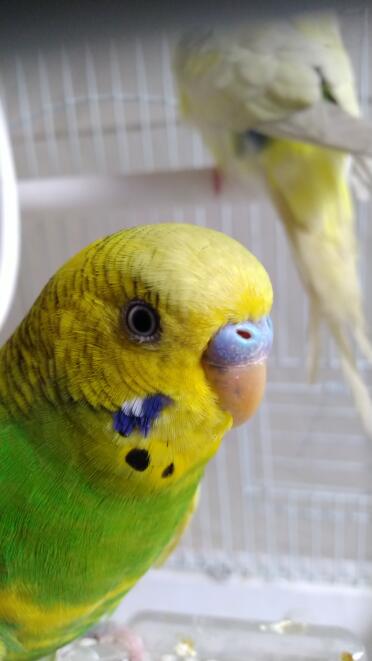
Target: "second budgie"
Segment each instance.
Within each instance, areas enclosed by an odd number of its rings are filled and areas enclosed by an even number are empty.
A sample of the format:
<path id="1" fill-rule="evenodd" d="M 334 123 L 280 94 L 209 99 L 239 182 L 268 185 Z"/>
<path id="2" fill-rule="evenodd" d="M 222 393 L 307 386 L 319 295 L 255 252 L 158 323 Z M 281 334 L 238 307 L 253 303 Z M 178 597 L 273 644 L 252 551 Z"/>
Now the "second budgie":
<path id="1" fill-rule="evenodd" d="M 273 296 L 270 281 L 263 267 L 243 246 L 219 232 L 193 226 L 168 223 L 129 229 L 96 241 L 66 263 L 48 283 L 24 320 L 0 351 L 0 660 L 38 659 L 79 636 L 116 605 L 147 569 L 173 547 L 195 508 L 199 484 L 206 465 L 217 450 L 225 432 L 251 415 L 262 397 L 265 380 L 265 363 L 273 335 L 269 315 Z"/>
<path id="2" fill-rule="evenodd" d="M 245 182 L 253 171 L 259 176 L 279 213 L 310 302 L 310 340 L 309 363 L 311 376 L 315 377 L 319 355 L 319 324 L 325 320 L 340 352 L 341 363 L 366 431 L 372 438 L 372 406 L 367 387 L 357 369 L 352 347 L 352 339 L 368 361 L 372 362 L 372 348 L 367 335 L 358 270 L 353 201 L 349 183 L 350 156 L 341 150 L 329 147 L 343 142 L 342 130 L 332 125 L 338 110 L 344 127 L 350 117 L 350 131 L 344 142 L 352 142 L 353 129 L 358 129 L 359 111 L 350 61 L 342 41 L 337 18 L 329 13 L 293 17 L 285 21 L 275 20 L 241 27 L 229 32 L 218 31 L 187 37 L 180 41 L 174 59 L 182 114 L 198 128 L 221 169 Z"/>

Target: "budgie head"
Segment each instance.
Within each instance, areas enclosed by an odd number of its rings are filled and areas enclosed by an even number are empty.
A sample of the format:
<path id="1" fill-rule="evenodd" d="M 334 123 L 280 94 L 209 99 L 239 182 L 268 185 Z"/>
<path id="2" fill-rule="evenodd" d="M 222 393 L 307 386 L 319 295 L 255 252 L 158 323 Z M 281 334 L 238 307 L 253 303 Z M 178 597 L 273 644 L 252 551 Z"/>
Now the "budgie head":
<path id="1" fill-rule="evenodd" d="M 202 463 L 214 452 L 223 433 L 233 424 L 239 424 L 254 411 L 262 395 L 265 379 L 265 361 L 271 344 L 272 332 L 268 316 L 272 301 L 272 288 L 264 268 L 242 245 L 221 233 L 191 225 L 160 224 L 129 229 L 96 241 L 66 263 L 49 282 L 11 340 L 6 355 L 22 366 L 25 378 L 14 404 L 27 417 L 46 402 L 56 409 L 66 411 L 69 421 L 77 419 L 85 431 L 90 428 L 90 438 L 84 447 L 92 462 L 96 453 L 107 469 L 125 464 L 117 455 L 121 453 L 129 465 L 128 453 L 132 452 L 132 463 L 139 475 L 148 467 L 149 445 L 167 448 L 169 459 L 163 469 L 173 473 L 176 448 L 184 455 L 176 467 L 180 475 L 192 463 Z M 91 438 L 99 435 L 98 450 Z"/>

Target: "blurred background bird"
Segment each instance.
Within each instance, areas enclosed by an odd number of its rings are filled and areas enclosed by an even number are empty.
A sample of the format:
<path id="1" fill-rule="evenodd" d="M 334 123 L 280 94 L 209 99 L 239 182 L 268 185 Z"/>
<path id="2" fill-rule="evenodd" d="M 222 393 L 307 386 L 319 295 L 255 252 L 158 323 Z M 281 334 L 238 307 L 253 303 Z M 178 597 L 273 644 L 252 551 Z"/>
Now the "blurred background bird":
<path id="1" fill-rule="evenodd" d="M 361 154 L 370 148 L 370 128 L 360 119 L 351 63 L 342 41 L 337 18 L 333 13 L 318 13 L 243 25 L 231 31 L 218 30 L 186 36 L 180 40 L 175 52 L 174 65 L 182 116 L 197 127 L 221 171 L 245 183 L 255 175 L 269 195 L 281 218 L 299 272 L 308 295 L 310 312 L 308 365 L 311 380 L 316 377 L 321 352 L 320 339 L 320 322 L 325 321 L 338 348 L 342 367 L 367 434 L 372 437 L 372 406 L 368 389 L 358 371 L 354 353 L 355 344 L 367 361 L 372 362 L 372 346 L 367 336 L 357 262 L 358 254 L 353 203 L 350 185 L 350 157 L 346 152 L 355 152 L 359 182 L 370 181 L 368 164 Z"/>

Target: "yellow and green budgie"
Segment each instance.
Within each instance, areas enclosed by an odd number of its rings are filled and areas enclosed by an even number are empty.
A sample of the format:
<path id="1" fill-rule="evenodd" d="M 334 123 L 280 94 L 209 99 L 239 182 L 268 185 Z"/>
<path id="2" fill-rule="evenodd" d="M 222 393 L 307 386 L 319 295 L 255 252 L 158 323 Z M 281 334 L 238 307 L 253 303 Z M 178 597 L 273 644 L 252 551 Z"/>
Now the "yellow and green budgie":
<path id="1" fill-rule="evenodd" d="M 273 338 L 269 314 L 273 297 L 269 278 L 261 264 L 241 244 L 217 231 L 184 224 L 165 223 L 128 229 L 96 241 L 66 263 L 50 280 L 23 321 L 0 351 L 0 659 L 5 660 L 35 659 L 47 655 L 89 629 L 104 614 L 111 611 L 148 568 L 173 546 L 193 510 L 203 472 L 228 429 L 251 415 L 260 401 L 265 385 L 265 363 Z"/>
<path id="2" fill-rule="evenodd" d="M 359 111 L 350 61 L 343 44 L 336 16 L 328 13 L 297 15 L 286 20 L 272 20 L 240 26 L 230 30 L 218 30 L 186 36 L 180 41 L 175 54 L 175 72 L 183 116 L 198 128 L 221 170 L 245 182 L 254 173 L 263 183 L 280 216 L 310 302 L 310 342 L 309 363 L 311 377 L 315 377 L 319 355 L 319 323 L 325 319 L 340 352 L 340 360 L 366 431 L 372 437 L 372 406 L 369 394 L 356 365 L 350 340 L 354 340 L 367 360 L 372 361 L 372 347 L 367 337 L 358 272 L 353 203 L 349 184 L 350 156 L 341 150 L 348 144 L 353 152 L 353 135 L 356 143 L 355 152 L 363 153 L 363 131 L 366 149 L 370 149 L 370 130 L 357 118 Z M 357 159 L 360 171 L 368 177 L 368 171 L 362 159 Z"/>

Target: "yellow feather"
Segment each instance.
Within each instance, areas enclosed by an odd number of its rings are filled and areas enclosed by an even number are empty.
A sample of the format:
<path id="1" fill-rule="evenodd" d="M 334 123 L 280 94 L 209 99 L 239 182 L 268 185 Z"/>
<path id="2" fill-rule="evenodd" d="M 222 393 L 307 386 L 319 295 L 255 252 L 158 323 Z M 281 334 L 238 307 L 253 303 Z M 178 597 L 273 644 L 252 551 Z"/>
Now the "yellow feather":
<path id="1" fill-rule="evenodd" d="M 94 602 L 83 603 L 78 606 L 73 606 L 60 604 L 56 607 L 50 606 L 42 608 L 25 594 L 25 587 L 19 592 L 15 585 L 10 589 L 0 590 L 0 618 L 8 619 L 21 629 L 22 633 L 19 638 L 19 642 L 29 651 L 47 649 L 55 645 L 61 646 L 65 642 L 74 637 L 74 633 L 70 628 L 73 624 L 76 630 L 90 617 L 95 620 L 106 611 L 106 603 L 110 603 L 115 598 L 120 599 L 134 585 L 139 577 L 135 577 L 119 584 L 116 588 L 107 593 L 104 598 Z M 13 655 L 9 652 L 6 659 L 12 659 Z M 18 658 L 16 653 L 13 658 Z"/>
<path id="2" fill-rule="evenodd" d="M 341 365 L 354 397 L 355 403 L 368 434 L 372 437 L 372 405 L 367 387 L 358 372 L 349 339 L 354 340 L 365 357 L 372 363 L 372 347 L 367 336 L 357 264 L 357 251 L 352 200 L 346 176 L 347 157 L 341 153 L 314 146 L 280 140 L 276 140 L 268 144 L 259 159 L 271 196 L 278 209 L 293 251 L 294 258 L 310 297 L 310 340 L 309 369 L 311 377 L 315 378 L 319 357 L 319 326 L 321 319 L 325 319 L 340 352 Z"/>

